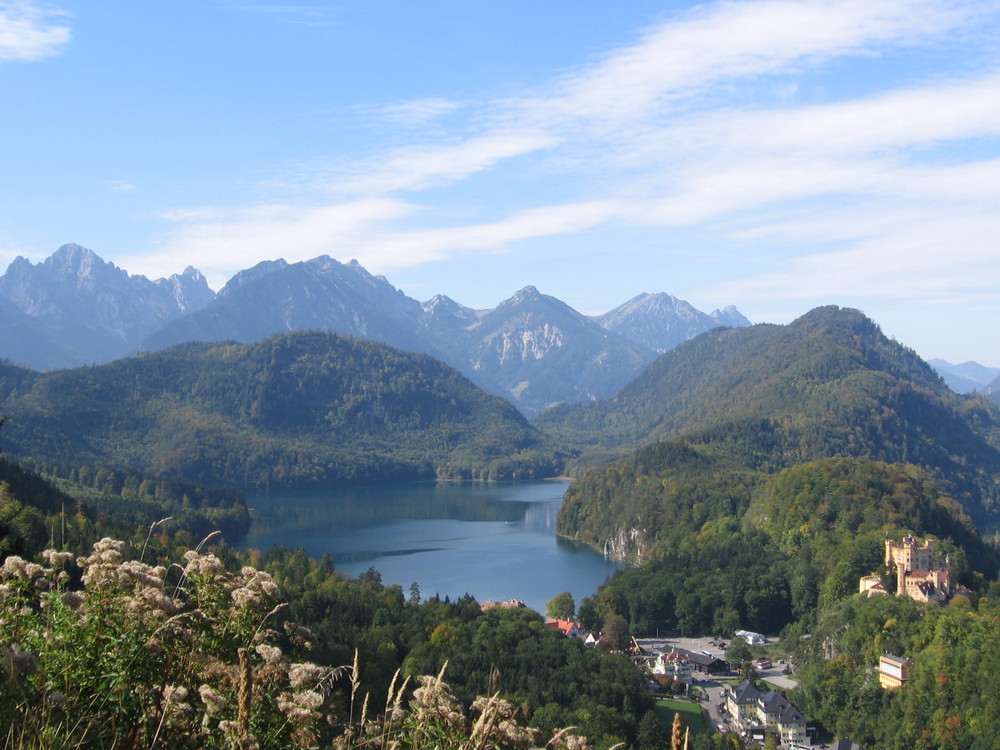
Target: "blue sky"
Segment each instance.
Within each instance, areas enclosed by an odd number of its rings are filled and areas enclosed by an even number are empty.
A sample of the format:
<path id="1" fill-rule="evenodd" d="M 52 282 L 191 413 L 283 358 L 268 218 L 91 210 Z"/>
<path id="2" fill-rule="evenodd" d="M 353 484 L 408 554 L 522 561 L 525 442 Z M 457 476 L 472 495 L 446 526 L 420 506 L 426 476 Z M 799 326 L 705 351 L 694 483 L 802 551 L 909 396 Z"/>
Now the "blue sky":
<path id="1" fill-rule="evenodd" d="M 754 0 L 704 3 L 483 0 L 390 0 L 290 4 L 227 0 L 144 3 L 0 0 L 0 265 L 20 255 L 39 262 L 67 241 L 83 244 L 128 271 L 156 278 L 196 266 L 216 289 L 236 272 L 266 259 L 353 258 L 419 300 L 441 292 L 468 306 L 488 309 L 529 283 L 589 314 L 604 312 L 643 292 L 667 291 L 706 311 L 733 303 L 754 322 L 786 323 L 820 303 L 857 307 L 922 356 L 1000 366 L 1000 7 L 995 1 L 867 0 Z"/>

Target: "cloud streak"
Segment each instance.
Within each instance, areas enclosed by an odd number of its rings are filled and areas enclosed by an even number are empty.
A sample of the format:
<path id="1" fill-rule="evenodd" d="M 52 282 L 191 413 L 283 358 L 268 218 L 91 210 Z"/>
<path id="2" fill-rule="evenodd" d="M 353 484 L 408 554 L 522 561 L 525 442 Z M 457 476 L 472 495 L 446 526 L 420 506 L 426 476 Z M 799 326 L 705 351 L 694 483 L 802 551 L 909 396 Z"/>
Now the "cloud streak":
<path id="1" fill-rule="evenodd" d="M 71 33 L 69 26 L 56 22 L 66 14 L 46 9 L 37 4 L 23 0 L 17 0 L 6 2 L 0 2 L 0 62 L 9 61 L 35 61 L 59 54 L 70 41 Z"/>

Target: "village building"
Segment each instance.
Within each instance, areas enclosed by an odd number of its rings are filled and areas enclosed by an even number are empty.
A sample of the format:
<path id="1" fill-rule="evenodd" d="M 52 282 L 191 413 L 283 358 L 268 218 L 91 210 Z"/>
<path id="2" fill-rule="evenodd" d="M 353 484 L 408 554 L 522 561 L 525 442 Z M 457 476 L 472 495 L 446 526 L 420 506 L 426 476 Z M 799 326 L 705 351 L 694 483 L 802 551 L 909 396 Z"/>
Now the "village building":
<path id="1" fill-rule="evenodd" d="M 681 680 L 689 685 L 693 682 L 694 666 L 685 654 L 680 653 L 676 650 L 660 651 L 656 657 L 651 670 L 654 674 L 669 676 Z"/>
<path id="2" fill-rule="evenodd" d="M 799 709 L 781 693 L 775 690 L 764 691 L 758 688 L 750 680 L 745 680 L 737 685 L 727 687 L 724 696 L 727 711 L 734 726 L 741 732 L 760 741 L 768 734 L 774 734 L 781 748 L 807 747 L 810 743 L 805 717 Z"/>
<path id="3" fill-rule="evenodd" d="M 767 638 L 762 634 L 750 631 L 740 630 L 735 632 L 735 636 L 742 638 L 749 646 L 757 646 L 767 644 Z"/>
<path id="4" fill-rule="evenodd" d="M 558 630 L 568 637 L 576 638 L 581 637 L 583 632 L 579 627 L 575 621 L 555 618 L 546 618 L 546 626 Z"/>
<path id="5" fill-rule="evenodd" d="M 897 574 L 897 596 L 907 596 L 918 601 L 930 601 L 943 602 L 951 596 L 951 587 L 948 567 L 950 561 L 946 558 L 942 561 L 935 553 L 933 540 L 920 541 L 911 536 L 906 536 L 899 544 L 890 539 L 885 539 L 885 564 L 887 568 L 895 567 Z"/>
<path id="6" fill-rule="evenodd" d="M 859 593 L 866 594 L 870 597 L 879 594 L 885 594 L 887 593 L 884 587 L 881 576 L 878 575 L 862 576 L 859 582 Z"/>
<path id="7" fill-rule="evenodd" d="M 724 660 L 707 653 L 699 653 L 676 647 L 669 650 L 680 655 L 690 663 L 694 672 L 709 675 L 724 674 L 729 672 L 729 664 Z"/>
<path id="8" fill-rule="evenodd" d="M 494 607 L 507 608 L 526 608 L 527 605 L 521 600 L 514 598 L 513 599 L 498 602 L 491 600 L 486 600 L 481 604 L 480 609 L 484 612 Z"/>
<path id="9" fill-rule="evenodd" d="M 910 660 L 893 655 L 885 654 L 880 657 L 878 673 L 880 686 L 886 689 L 895 689 L 901 687 L 909 678 Z"/>

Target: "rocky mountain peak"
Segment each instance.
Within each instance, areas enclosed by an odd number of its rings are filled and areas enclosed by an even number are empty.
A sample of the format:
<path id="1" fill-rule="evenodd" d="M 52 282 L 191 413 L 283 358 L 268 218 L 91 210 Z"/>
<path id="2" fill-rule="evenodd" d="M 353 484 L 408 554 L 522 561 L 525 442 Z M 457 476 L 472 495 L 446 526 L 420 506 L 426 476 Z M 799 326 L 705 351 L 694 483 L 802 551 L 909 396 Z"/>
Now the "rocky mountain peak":
<path id="1" fill-rule="evenodd" d="M 522 288 L 503 304 L 520 305 L 530 302 L 541 300 L 543 296 L 534 285 L 529 285 Z"/>
<path id="2" fill-rule="evenodd" d="M 473 310 L 462 305 L 447 296 L 438 294 L 421 304 L 424 315 L 434 317 L 449 316 L 471 321 L 475 320 L 476 316 Z"/>
<path id="3" fill-rule="evenodd" d="M 722 325 L 730 327 L 743 327 L 752 325 L 751 321 L 744 316 L 734 305 L 729 305 L 720 310 L 719 309 L 713 310 L 709 316 L 715 319 Z"/>
<path id="4" fill-rule="evenodd" d="M 248 269 L 243 270 L 234 275 L 224 286 L 218 293 L 218 297 L 224 297 L 230 295 L 236 290 L 246 285 L 254 282 L 274 272 L 279 271 L 288 267 L 288 263 L 283 259 L 279 259 L 271 261 L 263 261 Z"/>
<path id="5" fill-rule="evenodd" d="M 188 266 L 181 275 L 175 274 L 166 279 L 161 279 L 157 283 L 168 287 L 179 309 L 185 312 L 199 309 L 210 303 L 215 296 L 214 292 L 209 288 L 207 280 L 200 271 L 192 267 Z"/>
<path id="6" fill-rule="evenodd" d="M 594 319 L 606 329 L 662 353 L 671 349 L 689 338 L 721 325 L 749 325 L 749 321 L 741 323 L 722 321 L 699 311 L 686 301 L 660 291 L 654 294 L 646 293 L 640 294 L 622 305 Z"/>
<path id="7" fill-rule="evenodd" d="M 52 349 L 64 352 L 65 366 L 105 361 L 127 354 L 133 342 L 187 311 L 205 305 L 214 296 L 202 275 L 194 269 L 188 269 L 183 275 L 152 281 L 141 275 L 133 276 L 79 244 L 70 243 L 62 246 L 46 260 L 34 266 L 24 258 L 17 258 L 0 278 L 0 295 L 30 319 L 37 335 L 47 336 Z"/>

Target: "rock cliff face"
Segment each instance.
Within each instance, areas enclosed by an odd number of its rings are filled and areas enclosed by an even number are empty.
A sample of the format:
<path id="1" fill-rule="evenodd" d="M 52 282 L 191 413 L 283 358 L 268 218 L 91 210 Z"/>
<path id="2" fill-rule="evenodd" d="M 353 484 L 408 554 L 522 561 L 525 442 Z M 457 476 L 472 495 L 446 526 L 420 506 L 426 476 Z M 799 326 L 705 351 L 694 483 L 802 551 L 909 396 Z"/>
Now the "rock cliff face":
<path id="1" fill-rule="evenodd" d="M 639 565 L 644 562 L 649 542 L 649 535 L 648 531 L 632 527 L 633 528 L 621 529 L 603 541 L 603 554 L 607 557 L 634 565 Z"/>
<path id="2" fill-rule="evenodd" d="M 553 297 L 542 294 L 529 285 L 466 328 L 451 350 L 458 356 L 463 357 L 477 377 L 492 381 L 489 389 L 510 396 L 525 412 L 532 413 L 562 402 L 584 402 L 610 395 L 623 386 L 656 356 L 654 352 L 607 331 L 590 319 Z"/>

